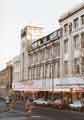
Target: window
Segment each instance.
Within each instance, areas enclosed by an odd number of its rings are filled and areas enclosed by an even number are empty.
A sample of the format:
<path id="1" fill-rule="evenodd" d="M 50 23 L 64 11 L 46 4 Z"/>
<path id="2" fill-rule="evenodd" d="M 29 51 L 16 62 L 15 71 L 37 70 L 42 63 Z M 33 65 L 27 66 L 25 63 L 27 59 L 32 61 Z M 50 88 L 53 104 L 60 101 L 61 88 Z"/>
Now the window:
<path id="1" fill-rule="evenodd" d="M 41 61 L 45 59 L 44 56 L 45 58 L 45 49 L 43 49 L 43 51 L 42 49 L 40 53 L 41 57 Z"/>
<path id="2" fill-rule="evenodd" d="M 60 61 L 58 61 L 57 64 L 57 78 L 61 77 L 60 76 Z"/>
<path id="3" fill-rule="evenodd" d="M 60 45 L 58 44 L 56 44 L 53 49 L 54 51 L 53 50 L 54 54 L 53 52 L 54 57 L 56 57 L 60 56 Z"/>
<path id="4" fill-rule="evenodd" d="M 60 76 L 60 61 L 57 61 L 53 64 L 51 64 L 52 68 L 51 74 L 53 75 L 50 75 L 54 78 L 59 78 Z"/>
<path id="5" fill-rule="evenodd" d="M 74 61 L 74 74 L 78 74 L 80 71 L 79 62 L 79 58 L 75 58 Z"/>
<path id="6" fill-rule="evenodd" d="M 41 79 L 40 78 L 40 68 L 41 67 L 37 66 L 37 80 Z"/>
<path id="7" fill-rule="evenodd" d="M 75 19 L 74 20 L 74 27 L 76 30 L 79 26 L 79 19 L 77 18 Z"/>
<path id="8" fill-rule="evenodd" d="M 81 69 L 83 75 L 84 73 L 84 57 L 82 57 L 82 71 Z"/>
<path id="9" fill-rule="evenodd" d="M 79 48 L 79 35 L 75 35 L 77 36 L 74 36 L 74 48 L 77 49 Z"/>
<path id="10" fill-rule="evenodd" d="M 31 68 L 28 68 L 28 79 L 31 80 Z"/>
<path id="11" fill-rule="evenodd" d="M 68 24 L 65 24 L 64 27 L 64 33 L 67 33 L 68 31 Z"/>
<path id="12" fill-rule="evenodd" d="M 43 79 L 43 65 L 41 65 L 40 70 L 40 79 Z"/>
<path id="13" fill-rule="evenodd" d="M 84 33 L 82 33 L 81 36 L 81 47 L 84 48 Z"/>
<path id="14" fill-rule="evenodd" d="M 50 35 L 50 40 L 56 39 L 57 37 L 57 32 L 56 31 L 51 34 Z"/>
<path id="15" fill-rule="evenodd" d="M 84 15 L 82 15 L 81 18 L 81 23 L 84 24 Z"/>
<path id="16" fill-rule="evenodd" d="M 69 33 L 73 32 L 72 31 L 72 23 L 70 23 L 69 26 Z"/>
<path id="17" fill-rule="evenodd" d="M 64 53 L 67 53 L 68 49 L 68 39 L 64 40 Z"/>
<path id="18" fill-rule="evenodd" d="M 64 75 L 67 75 L 68 73 L 68 61 L 64 61 Z"/>
<path id="19" fill-rule="evenodd" d="M 46 77 L 47 79 L 50 78 L 50 64 L 46 64 Z"/>
<path id="20" fill-rule="evenodd" d="M 40 44 L 43 44 L 43 39 L 40 39 Z"/>
<path id="21" fill-rule="evenodd" d="M 38 61 L 38 53 L 35 53 L 35 63 L 39 62 Z"/>

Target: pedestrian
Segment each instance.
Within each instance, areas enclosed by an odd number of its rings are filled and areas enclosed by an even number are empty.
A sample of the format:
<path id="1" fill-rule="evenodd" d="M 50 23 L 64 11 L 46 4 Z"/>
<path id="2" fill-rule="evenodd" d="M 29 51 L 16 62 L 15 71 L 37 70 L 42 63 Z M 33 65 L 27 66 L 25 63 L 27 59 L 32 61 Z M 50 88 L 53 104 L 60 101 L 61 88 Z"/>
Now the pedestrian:
<path id="1" fill-rule="evenodd" d="M 30 99 L 27 99 L 25 103 L 25 111 L 29 113 L 30 115 L 32 111 L 32 103 Z"/>

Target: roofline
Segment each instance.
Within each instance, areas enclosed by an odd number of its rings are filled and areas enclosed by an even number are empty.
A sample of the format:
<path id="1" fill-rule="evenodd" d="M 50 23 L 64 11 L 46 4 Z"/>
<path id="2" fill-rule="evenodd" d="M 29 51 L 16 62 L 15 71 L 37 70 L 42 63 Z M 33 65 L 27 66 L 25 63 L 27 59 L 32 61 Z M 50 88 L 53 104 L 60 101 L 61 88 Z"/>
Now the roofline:
<path id="1" fill-rule="evenodd" d="M 44 36 L 39 38 L 33 42 L 31 43 L 33 44 L 42 39 L 47 38 L 45 37 L 49 36 L 58 30 L 62 29 L 61 28 L 57 28 L 59 29 L 53 31 L 53 32 L 46 34 L 48 35 L 44 35 Z"/>
<path id="2" fill-rule="evenodd" d="M 71 11 L 67 13 L 66 13 L 60 17 L 59 22 L 61 22 L 75 14 L 83 9 L 84 9 L 84 3 L 80 4 L 77 8 L 76 6 L 73 10 L 72 8 L 72 11 Z"/>

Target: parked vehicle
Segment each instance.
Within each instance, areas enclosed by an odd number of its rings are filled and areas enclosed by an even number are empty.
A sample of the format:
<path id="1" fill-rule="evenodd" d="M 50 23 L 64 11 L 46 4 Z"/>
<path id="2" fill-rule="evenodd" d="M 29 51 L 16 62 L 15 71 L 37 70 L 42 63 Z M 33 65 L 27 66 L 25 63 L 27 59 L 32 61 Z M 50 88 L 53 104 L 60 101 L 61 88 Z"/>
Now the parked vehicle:
<path id="1" fill-rule="evenodd" d="M 8 105 L 7 107 L 6 100 L 4 98 L 0 97 L 0 112 L 3 112 L 8 110 Z"/>
<path id="2" fill-rule="evenodd" d="M 48 101 L 42 98 L 40 98 L 35 100 L 34 99 L 33 103 L 39 105 L 48 105 Z"/>
<path id="3" fill-rule="evenodd" d="M 82 103 L 80 102 L 82 101 L 76 100 L 75 102 L 74 100 L 72 104 L 69 104 L 69 108 L 73 110 L 82 111 L 84 111 L 84 104 Z"/>
<path id="4" fill-rule="evenodd" d="M 11 103 L 10 102 L 9 97 L 7 95 L 5 98 L 7 104 Z"/>
<path id="5" fill-rule="evenodd" d="M 61 99 L 57 99 L 54 101 L 53 102 L 52 106 L 59 109 L 63 109 L 67 107 L 68 105 Z"/>
<path id="6" fill-rule="evenodd" d="M 54 103 L 54 101 L 50 99 L 48 101 L 48 106 L 52 107 Z"/>

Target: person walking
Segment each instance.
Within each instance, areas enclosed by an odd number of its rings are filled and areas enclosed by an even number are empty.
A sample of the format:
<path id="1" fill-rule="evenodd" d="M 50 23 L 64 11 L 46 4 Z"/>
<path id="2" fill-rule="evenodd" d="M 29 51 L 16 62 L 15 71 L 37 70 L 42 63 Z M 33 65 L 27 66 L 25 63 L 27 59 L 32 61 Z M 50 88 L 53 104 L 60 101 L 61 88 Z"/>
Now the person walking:
<path id="1" fill-rule="evenodd" d="M 33 112 L 32 111 L 32 103 L 30 99 L 28 98 L 25 103 L 25 111 L 29 113 Z"/>

